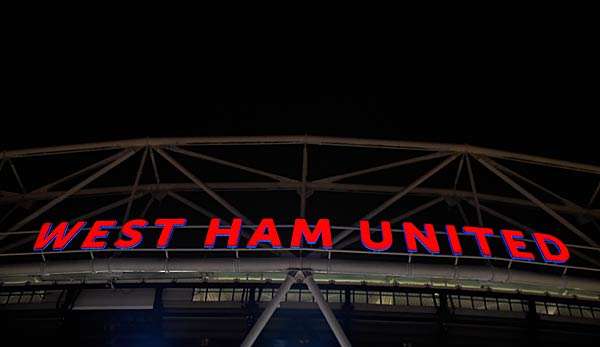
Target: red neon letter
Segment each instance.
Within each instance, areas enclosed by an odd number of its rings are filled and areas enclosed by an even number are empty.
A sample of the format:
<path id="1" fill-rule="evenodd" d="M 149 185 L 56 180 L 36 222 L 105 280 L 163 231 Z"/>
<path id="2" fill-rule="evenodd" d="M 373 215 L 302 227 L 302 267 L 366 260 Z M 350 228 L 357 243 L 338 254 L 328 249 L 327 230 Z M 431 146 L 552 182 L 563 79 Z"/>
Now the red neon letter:
<path id="1" fill-rule="evenodd" d="M 292 248 L 300 248 L 302 243 L 303 236 L 307 243 L 312 245 L 317 243 L 320 237 L 322 236 L 322 247 L 326 249 L 332 249 L 332 241 L 330 223 L 328 219 L 319 219 L 315 226 L 314 231 L 311 231 L 306 220 L 302 218 L 295 219 L 295 221 L 293 229 L 291 245 Z"/>
<path id="2" fill-rule="evenodd" d="M 491 251 L 488 243 L 486 237 L 494 234 L 493 230 L 490 228 L 477 227 L 469 226 L 464 226 L 463 229 L 464 232 L 475 236 L 481 255 L 485 257 L 491 257 Z"/>
<path id="3" fill-rule="evenodd" d="M 456 228 L 454 225 L 446 225 L 446 231 L 448 238 L 450 247 L 453 255 L 458 256 L 463 254 L 462 246 L 461 245 Z"/>
<path id="4" fill-rule="evenodd" d="M 87 223 L 83 221 L 79 221 L 68 231 L 68 222 L 60 222 L 52 231 L 52 223 L 44 223 L 41 228 L 34 245 L 34 251 L 42 251 L 51 243 L 53 243 L 52 248 L 54 250 L 63 250 L 74 238 L 84 226 Z"/>
<path id="5" fill-rule="evenodd" d="M 161 233 L 157 242 L 157 248 L 166 248 L 169 244 L 175 227 L 182 227 L 187 224 L 187 220 L 184 218 L 166 218 L 162 219 L 156 219 L 155 225 L 163 227 Z"/>
<path id="6" fill-rule="evenodd" d="M 147 226 L 148 222 L 143 219 L 136 219 L 126 222 L 123 226 L 121 232 L 121 236 L 114 244 L 115 248 L 122 249 L 128 249 L 137 247 L 143 240 L 142 233 L 134 228 L 143 228 Z M 123 237 L 124 236 L 130 239 L 128 240 L 124 240 Z"/>
<path id="7" fill-rule="evenodd" d="M 107 245 L 106 241 L 99 241 L 96 239 L 103 239 L 107 238 L 109 231 L 104 228 L 109 228 L 114 227 L 118 224 L 116 220 L 98 220 L 93 224 L 88 233 L 81 246 L 82 249 L 91 249 L 89 250 L 98 249 L 104 249 Z"/>
<path id="8" fill-rule="evenodd" d="M 241 225 L 242 222 L 240 218 L 234 218 L 230 229 L 224 229 L 220 228 L 220 220 L 217 218 L 212 218 L 210 222 L 209 227 L 205 241 L 204 246 L 206 248 L 214 248 L 217 236 L 228 236 L 227 247 L 230 248 L 237 248 L 239 240 Z"/>
<path id="9" fill-rule="evenodd" d="M 417 246 L 416 242 L 417 240 L 426 248 L 429 253 L 434 253 L 436 254 L 440 252 L 440 250 L 436 235 L 435 230 L 432 224 L 425 224 L 425 229 L 426 235 L 421 232 L 413 223 L 408 222 L 404 222 L 403 224 L 405 239 L 407 246 L 408 252 L 417 252 Z"/>
<path id="10" fill-rule="evenodd" d="M 521 231 L 513 230 L 501 230 L 500 232 L 508 251 L 511 258 L 531 261 L 535 259 L 533 254 L 529 252 L 522 251 L 526 246 L 526 242 L 519 240 L 525 237 Z"/>
<path id="11" fill-rule="evenodd" d="M 375 251 L 385 251 L 389 249 L 392 245 L 393 239 L 391 227 L 390 222 L 386 221 L 381 221 L 382 240 L 378 242 L 374 242 L 371 238 L 371 233 L 369 223 L 369 221 L 365 220 L 361 220 L 360 223 L 361 240 L 363 245 L 370 250 Z"/>
<path id="12" fill-rule="evenodd" d="M 256 248 L 259 242 L 269 242 L 273 248 L 282 248 L 281 243 L 275 224 L 274 220 L 269 218 L 265 218 L 260 222 L 252 236 L 247 245 L 248 248 Z"/>
<path id="13" fill-rule="evenodd" d="M 560 263 L 565 263 L 569 260 L 570 256 L 569 250 L 563 242 L 554 236 L 542 233 L 533 233 L 533 237 L 542 255 L 545 262 Z M 548 246 L 548 243 L 552 244 L 559 254 L 552 254 Z"/>

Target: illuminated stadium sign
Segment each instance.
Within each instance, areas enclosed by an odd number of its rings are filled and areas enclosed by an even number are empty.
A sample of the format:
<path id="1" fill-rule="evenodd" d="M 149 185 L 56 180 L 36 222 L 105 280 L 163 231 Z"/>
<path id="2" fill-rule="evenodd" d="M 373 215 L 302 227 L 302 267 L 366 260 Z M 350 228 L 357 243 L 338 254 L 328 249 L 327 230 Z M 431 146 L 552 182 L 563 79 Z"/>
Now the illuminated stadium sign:
<path id="1" fill-rule="evenodd" d="M 463 226 L 460 233 L 455 225 L 445 225 L 444 232 L 436 232 L 432 224 L 424 224 L 422 228 L 410 222 L 403 222 L 402 229 L 404 250 L 410 253 L 419 252 L 427 252 L 431 254 L 440 254 L 443 248 L 456 257 L 463 255 L 465 246 L 473 244 L 481 257 L 493 257 L 491 243 L 492 239 L 501 239 L 510 258 L 519 260 L 536 261 L 536 256 L 533 251 L 536 247 L 538 259 L 550 263 L 566 263 L 571 255 L 564 242 L 551 235 L 538 232 L 531 233 L 531 239 L 526 239 L 522 231 L 510 229 L 501 229 L 497 234 L 492 228 L 469 226 Z M 120 250 L 137 248 L 141 246 L 163 249 L 169 248 L 175 230 L 186 226 L 187 220 L 183 218 L 158 218 L 151 224 L 145 219 L 132 219 L 119 226 L 117 220 L 96 220 L 86 229 L 86 221 L 80 221 L 71 226 L 66 222 L 62 222 L 55 226 L 50 222 L 42 225 L 34 245 L 34 251 L 63 251 L 81 232 L 83 240 L 79 247 L 83 250 L 105 250 L 112 242 L 112 249 Z M 202 248 L 216 248 L 217 241 L 223 241 L 223 247 L 235 249 L 243 247 L 250 248 L 262 247 L 283 248 L 282 242 L 274 220 L 270 218 L 263 218 L 250 234 L 244 234 L 247 238 L 245 245 L 241 245 L 242 223 L 241 218 L 234 218 L 230 225 L 222 226 L 220 219 L 212 218 L 207 228 Z M 310 245 L 317 245 L 323 249 L 331 249 L 335 246 L 329 219 L 320 219 L 312 227 L 305 219 L 299 218 L 293 223 L 289 249 L 302 249 L 304 241 Z M 394 235 L 390 222 L 382 221 L 379 229 L 371 228 L 369 221 L 364 220 L 359 223 L 360 239 L 364 248 L 370 251 L 379 252 L 390 251 L 394 245 Z M 158 238 L 149 246 L 141 230 L 145 228 L 160 229 Z"/>

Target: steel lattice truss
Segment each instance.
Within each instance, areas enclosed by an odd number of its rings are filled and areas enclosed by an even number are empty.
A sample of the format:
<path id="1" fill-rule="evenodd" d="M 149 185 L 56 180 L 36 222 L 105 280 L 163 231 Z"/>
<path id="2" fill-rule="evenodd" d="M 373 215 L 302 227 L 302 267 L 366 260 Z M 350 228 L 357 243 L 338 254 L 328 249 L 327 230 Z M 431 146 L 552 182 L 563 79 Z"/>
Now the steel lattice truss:
<path id="1" fill-rule="evenodd" d="M 0 229 L 0 253 L 5 260 L 11 255 L 30 251 L 36 232 L 43 221 L 90 219 L 108 215 L 120 219 L 149 216 L 164 211 L 182 209 L 186 215 L 194 214 L 197 225 L 212 217 L 229 218 L 240 217 L 250 226 L 260 217 L 276 215 L 278 222 L 287 223 L 299 216 L 314 219 L 325 216 L 341 227 L 335 235 L 335 250 L 352 250 L 358 240 L 355 225 L 361 219 L 376 221 L 384 218 L 396 224 L 404 220 L 451 222 L 454 217 L 458 224 L 514 227 L 527 232 L 540 229 L 554 233 L 571 244 L 574 265 L 588 269 L 600 269 L 599 204 L 600 166 L 464 145 L 306 136 L 270 136 L 264 137 L 154 138 L 6 151 L 0 154 Z"/>

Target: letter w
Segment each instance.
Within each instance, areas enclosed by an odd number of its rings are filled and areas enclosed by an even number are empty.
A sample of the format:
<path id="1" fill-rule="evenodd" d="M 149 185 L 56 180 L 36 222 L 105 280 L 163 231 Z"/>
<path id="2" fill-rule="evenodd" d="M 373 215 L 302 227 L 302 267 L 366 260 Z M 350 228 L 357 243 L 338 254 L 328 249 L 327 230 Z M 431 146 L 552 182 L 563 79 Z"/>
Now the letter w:
<path id="1" fill-rule="evenodd" d="M 33 248 L 36 251 L 41 251 L 47 248 L 53 242 L 52 249 L 55 250 L 63 250 L 75 237 L 84 226 L 87 223 L 83 221 L 79 221 L 69 230 L 69 222 L 61 222 L 52 230 L 52 223 L 44 223 L 41 228 Z"/>

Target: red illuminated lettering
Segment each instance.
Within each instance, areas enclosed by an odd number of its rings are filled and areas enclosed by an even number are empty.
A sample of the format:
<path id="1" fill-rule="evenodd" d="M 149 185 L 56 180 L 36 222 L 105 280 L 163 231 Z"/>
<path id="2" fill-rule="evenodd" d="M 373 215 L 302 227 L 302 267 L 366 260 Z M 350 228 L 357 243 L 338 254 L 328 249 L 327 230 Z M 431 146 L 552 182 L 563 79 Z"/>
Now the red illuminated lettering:
<path id="1" fill-rule="evenodd" d="M 404 234 L 408 252 L 417 252 L 417 241 L 426 248 L 429 253 L 439 253 L 440 250 L 436 235 L 435 230 L 432 224 L 425 224 L 425 233 L 424 233 L 412 223 L 408 222 L 404 222 L 403 225 L 404 230 Z"/>
<path id="2" fill-rule="evenodd" d="M 463 227 L 463 231 L 468 234 L 472 234 L 475 238 L 481 255 L 485 257 L 490 257 L 492 256 L 490 247 L 487 240 L 487 236 L 495 234 L 491 228 L 476 227 L 470 226 Z"/>
<path id="3" fill-rule="evenodd" d="M 450 248 L 453 255 L 458 256 L 463 254 L 462 246 L 460 242 L 456 228 L 454 225 L 446 225 L 446 231 L 449 242 Z"/>
<path id="4" fill-rule="evenodd" d="M 52 230 L 52 223 L 44 223 L 41 228 L 34 245 L 34 251 L 40 251 L 46 249 L 52 242 L 52 250 L 63 250 L 75 237 L 84 226 L 86 223 L 82 221 L 78 221 L 69 231 L 69 222 L 61 222 Z"/>
<path id="5" fill-rule="evenodd" d="M 322 239 L 322 247 L 326 249 L 331 249 L 333 244 L 332 241 L 330 224 L 329 219 L 319 219 L 316 224 L 313 231 L 311 231 L 306 220 L 302 218 L 295 219 L 292 235 L 291 248 L 298 248 L 302 247 L 302 239 L 304 238 L 308 244 L 316 244 L 321 237 Z"/>
<path id="6" fill-rule="evenodd" d="M 360 220 L 360 226 L 361 240 L 363 245 L 370 250 L 375 251 L 385 251 L 389 249 L 392 245 L 393 240 L 391 227 L 390 222 L 386 221 L 382 221 L 381 224 L 382 240 L 378 242 L 373 241 L 371 237 L 371 233 L 369 223 L 369 221 L 365 220 Z"/>
<path id="7" fill-rule="evenodd" d="M 500 233 L 503 239 L 508 251 L 511 258 L 531 261 L 535 259 L 534 254 L 521 250 L 526 247 L 526 242 L 519 240 L 525 237 L 521 231 L 513 230 L 501 230 Z"/>
<path id="8" fill-rule="evenodd" d="M 566 263 L 570 257 L 569 251 L 566 245 L 560 240 L 554 236 L 542 233 L 533 233 L 533 237 L 540 251 L 545 262 L 560 263 Z M 550 250 L 549 245 L 552 245 L 555 249 L 556 253 L 554 253 Z"/>
<path id="9" fill-rule="evenodd" d="M 154 225 L 163 227 L 157 242 L 157 248 L 165 248 L 169 245 L 173 232 L 176 227 L 182 227 L 187 224 L 187 220 L 183 218 L 167 218 L 163 219 L 157 219 Z"/>
<path id="10" fill-rule="evenodd" d="M 259 242 L 269 242 L 273 248 L 280 248 L 282 247 L 280 239 L 273 219 L 267 218 L 268 219 L 263 219 L 256 229 L 249 241 L 247 245 L 248 248 L 256 248 Z"/>
<path id="11" fill-rule="evenodd" d="M 116 220 L 100 220 L 95 222 L 94 223 L 88 233 L 81 246 L 82 249 L 93 250 L 103 249 L 107 247 L 107 242 L 99 239 L 107 239 L 109 231 L 107 228 L 112 228 L 118 225 Z"/>
<path id="12" fill-rule="evenodd" d="M 135 228 L 145 228 L 148 224 L 147 220 L 141 219 L 135 219 L 127 222 L 123 225 L 121 232 L 121 236 L 114 244 L 115 248 L 120 249 L 129 249 L 137 247 L 141 243 L 143 239 L 142 233 Z M 122 239 L 124 237 L 128 238 L 128 240 Z"/>
<path id="13" fill-rule="evenodd" d="M 223 236 L 228 238 L 227 245 L 228 248 L 237 248 L 238 246 L 241 227 L 242 221 L 240 218 L 234 218 L 230 228 L 220 228 L 220 219 L 216 218 L 212 218 L 210 222 L 209 227 L 205 241 L 204 246 L 206 248 L 214 248 L 216 241 L 217 236 Z"/>
<path id="14" fill-rule="evenodd" d="M 502 238 L 509 257 L 516 260 L 533 261 L 537 258 L 531 246 L 527 250 L 528 242 L 536 244 L 543 261 L 562 264 L 569 260 L 570 254 L 566 244 L 556 237 L 542 233 L 532 233 L 532 239 L 527 240 L 521 230 L 501 229 L 496 237 L 492 228 L 471 226 L 463 226 L 463 233 L 458 233 L 456 225 L 448 224 L 444 226 L 449 248 L 453 256 L 463 256 L 464 235 L 475 238 L 481 257 L 493 257 L 489 237 Z M 83 238 L 80 249 L 85 250 L 106 250 L 108 241 L 114 239 L 113 249 L 124 250 L 139 247 L 144 241 L 144 228 L 160 228 L 156 248 L 163 249 L 169 247 L 175 228 L 187 226 L 186 218 L 158 218 L 153 225 L 144 219 L 134 219 L 127 221 L 119 228 L 117 220 L 98 220 L 93 223 Z M 273 218 L 263 218 L 251 235 L 242 232 L 242 218 L 233 218 L 231 225 L 224 224 L 222 228 L 220 218 L 211 218 L 204 242 L 204 248 L 214 248 L 218 237 L 226 238 L 226 248 L 240 248 L 239 239 L 241 235 L 248 236 L 247 248 L 255 248 L 259 246 L 266 246 L 274 248 L 284 248 L 277 228 L 290 228 L 278 226 Z M 86 221 L 79 221 L 72 226 L 67 222 L 61 222 L 55 226 L 50 223 L 44 223 L 41 227 L 33 246 L 34 251 L 43 251 L 49 248 L 56 251 L 64 250 L 84 229 Z M 333 243 L 329 219 L 319 219 L 312 228 L 304 217 L 294 220 L 289 247 L 297 249 L 304 247 L 303 242 L 313 246 L 319 244 L 322 249 L 332 249 Z M 403 227 L 406 252 L 418 252 L 421 247 L 431 254 L 440 254 L 440 246 L 434 224 L 424 224 L 422 229 L 410 222 L 403 222 Z M 390 221 L 381 221 L 380 226 L 381 237 L 370 228 L 370 220 L 360 220 L 359 225 L 360 238 L 364 248 L 376 252 L 386 252 L 394 246 L 394 235 Z M 110 229 L 120 230 L 118 237 L 110 238 Z M 504 252 L 497 257 L 507 257 Z M 351 238 L 352 243 L 357 238 Z M 202 228 L 197 225 L 194 229 Z"/>

